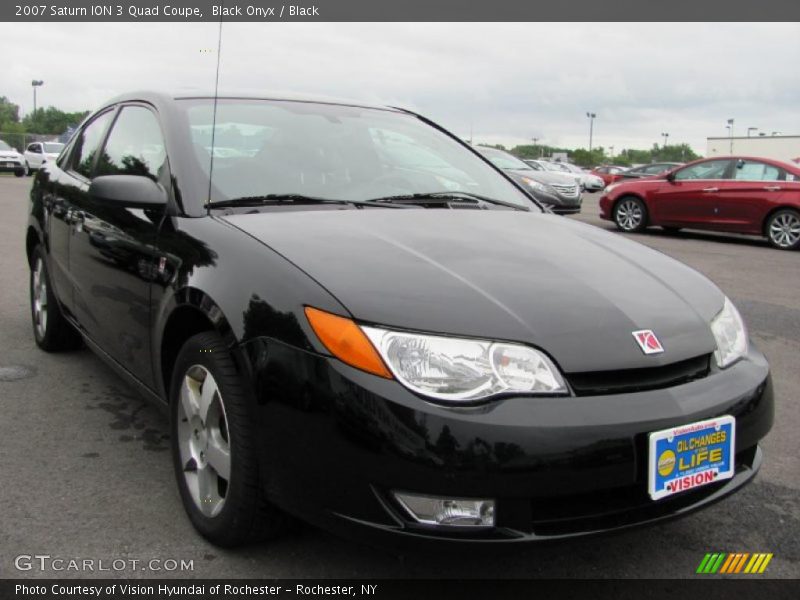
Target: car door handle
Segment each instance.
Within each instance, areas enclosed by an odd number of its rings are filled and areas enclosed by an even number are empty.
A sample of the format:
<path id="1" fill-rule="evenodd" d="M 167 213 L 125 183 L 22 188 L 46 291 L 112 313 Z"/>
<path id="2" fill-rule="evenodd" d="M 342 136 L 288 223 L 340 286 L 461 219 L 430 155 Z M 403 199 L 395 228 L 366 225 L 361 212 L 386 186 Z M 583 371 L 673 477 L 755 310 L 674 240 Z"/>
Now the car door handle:
<path id="1" fill-rule="evenodd" d="M 708 187 L 710 188 L 705 188 L 701 190 L 704 192 L 709 193 L 718 192 L 719 190 L 719 188 L 715 187 Z"/>
<path id="2" fill-rule="evenodd" d="M 763 189 L 767 191 L 780 191 L 782 187 L 778 186 L 765 186 Z"/>

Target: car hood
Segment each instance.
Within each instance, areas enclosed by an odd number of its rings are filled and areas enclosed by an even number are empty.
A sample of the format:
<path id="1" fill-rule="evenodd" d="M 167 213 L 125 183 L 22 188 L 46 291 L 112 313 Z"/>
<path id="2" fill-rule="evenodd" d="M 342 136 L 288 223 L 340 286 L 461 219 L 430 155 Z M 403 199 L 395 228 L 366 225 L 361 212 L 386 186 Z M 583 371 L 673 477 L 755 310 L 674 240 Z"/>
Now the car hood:
<path id="1" fill-rule="evenodd" d="M 702 275 L 663 254 L 600 229 L 557 216 L 511 210 L 369 209 L 227 215 L 221 218 L 272 248 L 324 286 L 360 321 L 395 328 L 526 343 L 546 350 L 567 373 L 657 366 L 713 352 L 716 346 L 708 323 L 723 305 L 723 294 Z M 651 328 L 666 349 L 663 354 L 644 355 L 631 332 Z"/>
<path id="2" fill-rule="evenodd" d="M 12 150 L 13 151 L 0 151 L 0 158 L 7 159 L 18 159 L 22 156 L 17 152 Z"/>
<path id="3" fill-rule="evenodd" d="M 567 184 L 575 184 L 576 180 L 576 176 L 570 175 L 565 173 L 563 174 L 547 171 L 530 170 L 514 170 L 509 169 L 505 170 L 508 174 L 520 177 L 526 177 L 539 183 L 548 184 L 558 184 L 562 185 Z"/>

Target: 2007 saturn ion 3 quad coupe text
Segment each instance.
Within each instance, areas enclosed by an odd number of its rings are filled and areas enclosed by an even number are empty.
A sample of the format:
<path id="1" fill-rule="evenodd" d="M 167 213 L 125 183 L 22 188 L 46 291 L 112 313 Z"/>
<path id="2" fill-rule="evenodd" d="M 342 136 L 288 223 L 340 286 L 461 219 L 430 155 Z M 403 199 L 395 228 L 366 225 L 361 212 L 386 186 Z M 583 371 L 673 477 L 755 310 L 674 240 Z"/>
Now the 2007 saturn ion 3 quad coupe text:
<path id="1" fill-rule="evenodd" d="M 184 97 L 146 93 L 122 96 L 104 105 L 83 123 L 55 163 L 48 162 L 33 181 L 27 236 L 33 332 L 40 348 L 55 352 L 84 342 L 147 396 L 169 408 L 175 472 L 184 507 L 197 531 L 216 544 L 230 546 L 276 535 L 291 515 L 369 541 L 500 543 L 567 537 L 658 521 L 710 505 L 751 481 L 763 461 L 759 443 L 773 424 L 773 390 L 767 361 L 751 343 L 736 307 L 706 277 L 657 252 L 608 232 L 546 213 L 523 189 L 465 144 L 423 117 L 398 109 L 310 99 L 218 97 Z"/>

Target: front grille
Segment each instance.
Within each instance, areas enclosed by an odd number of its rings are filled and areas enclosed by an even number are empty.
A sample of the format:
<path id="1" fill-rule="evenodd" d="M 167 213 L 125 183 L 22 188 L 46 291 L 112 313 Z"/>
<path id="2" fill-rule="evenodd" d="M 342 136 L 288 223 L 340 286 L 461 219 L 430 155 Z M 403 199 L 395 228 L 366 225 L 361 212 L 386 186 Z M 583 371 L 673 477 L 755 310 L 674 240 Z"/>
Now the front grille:
<path id="1" fill-rule="evenodd" d="M 707 376 L 710 369 L 710 354 L 704 355 L 663 366 L 621 370 L 574 373 L 565 374 L 576 395 L 581 396 L 602 395 L 633 392 L 671 387 L 693 381 Z"/>
<path id="2" fill-rule="evenodd" d="M 552 187 L 560 194 L 566 197 L 578 197 L 578 185 L 571 185 L 551 184 L 551 188 Z"/>

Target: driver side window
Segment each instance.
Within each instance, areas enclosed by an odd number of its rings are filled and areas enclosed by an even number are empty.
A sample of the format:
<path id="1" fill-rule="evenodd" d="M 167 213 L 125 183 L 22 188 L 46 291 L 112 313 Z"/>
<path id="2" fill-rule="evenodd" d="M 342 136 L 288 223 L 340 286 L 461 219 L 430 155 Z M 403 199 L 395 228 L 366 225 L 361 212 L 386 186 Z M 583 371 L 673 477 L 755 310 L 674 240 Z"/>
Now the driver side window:
<path id="1" fill-rule="evenodd" d="M 713 160 L 695 164 L 680 170 L 675 173 L 675 180 L 711 180 L 726 179 L 726 171 L 731 161 L 724 159 L 722 160 Z"/>

